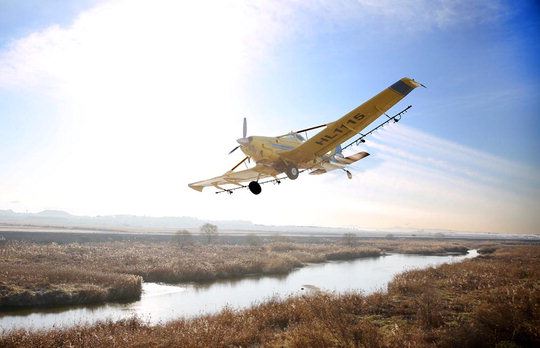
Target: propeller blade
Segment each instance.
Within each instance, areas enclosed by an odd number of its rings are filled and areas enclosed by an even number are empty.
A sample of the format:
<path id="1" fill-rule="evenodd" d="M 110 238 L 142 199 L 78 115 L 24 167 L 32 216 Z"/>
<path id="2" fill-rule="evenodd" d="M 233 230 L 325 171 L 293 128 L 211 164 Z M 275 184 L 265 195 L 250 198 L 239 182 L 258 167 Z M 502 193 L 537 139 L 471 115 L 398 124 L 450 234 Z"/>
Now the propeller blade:
<path id="1" fill-rule="evenodd" d="M 231 154 L 241 146 L 237 146 L 231 150 L 228 154 L 230 155 Z"/>
<path id="2" fill-rule="evenodd" d="M 243 125 L 243 138 L 246 138 L 247 134 L 247 120 L 244 116 Z"/>

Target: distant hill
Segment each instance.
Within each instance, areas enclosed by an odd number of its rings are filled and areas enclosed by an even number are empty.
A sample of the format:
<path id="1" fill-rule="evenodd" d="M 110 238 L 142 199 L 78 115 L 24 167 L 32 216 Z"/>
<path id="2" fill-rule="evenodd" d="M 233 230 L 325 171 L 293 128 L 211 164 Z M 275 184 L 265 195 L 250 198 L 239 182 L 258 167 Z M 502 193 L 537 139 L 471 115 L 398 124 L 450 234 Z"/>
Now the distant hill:
<path id="1" fill-rule="evenodd" d="M 308 227 L 298 226 L 274 226 L 256 225 L 249 221 L 241 220 L 226 220 L 222 221 L 208 220 L 185 216 L 179 217 L 174 217 L 170 216 L 160 217 L 129 215 L 81 216 L 73 215 L 65 211 L 53 210 L 47 210 L 36 213 L 20 213 L 9 210 L 0 210 L 0 223 L 5 224 L 26 225 L 69 228 L 105 229 L 130 231 L 143 229 L 150 232 L 155 231 L 167 231 L 181 229 L 197 229 L 205 223 L 211 223 L 216 225 L 223 230 L 258 231 L 273 231 L 277 232 L 294 231 L 335 232 L 350 231 L 350 229 L 342 228 Z"/>
<path id="2" fill-rule="evenodd" d="M 242 220 L 208 220 L 184 216 L 179 217 L 169 216 L 159 217 L 127 215 L 83 216 L 74 215 L 64 211 L 56 210 L 46 210 L 36 213 L 21 213 L 10 210 L 0 210 L 0 224 L 9 225 L 21 225 L 52 228 L 104 230 L 135 232 L 171 232 L 179 229 L 198 230 L 204 223 L 211 223 L 217 225 L 220 230 L 240 232 L 245 231 L 279 233 L 288 234 L 342 234 L 347 232 L 364 233 L 366 232 L 350 228 L 325 227 L 315 226 L 283 226 L 254 224 L 250 221 Z M 374 233 L 381 236 L 380 232 Z"/>
<path id="3" fill-rule="evenodd" d="M 45 210 L 35 214 L 36 215 L 42 216 L 44 217 L 63 218 L 69 218 L 73 217 L 73 215 L 64 211 L 56 210 Z"/>
<path id="4" fill-rule="evenodd" d="M 9 230 L 9 226 L 41 227 L 63 229 L 103 230 L 124 232 L 171 232 L 181 229 L 196 230 L 205 223 L 211 223 L 217 225 L 221 231 L 230 231 L 239 233 L 250 232 L 263 232 L 289 234 L 296 234 L 331 235 L 347 233 L 351 232 L 364 237 L 384 237 L 388 238 L 403 237 L 418 237 L 451 238 L 459 237 L 470 238 L 516 238 L 539 239 L 540 235 L 517 235 L 494 233 L 484 233 L 461 231 L 410 229 L 395 228 L 375 230 L 367 230 L 352 228 L 347 228 L 312 226 L 295 226 L 265 225 L 255 224 L 250 221 L 242 220 L 208 220 L 184 216 L 179 217 L 169 216 L 159 217 L 128 215 L 80 216 L 59 210 L 46 210 L 36 213 L 21 213 L 10 210 L 0 210 L 0 230 Z"/>
<path id="5" fill-rule="evenodd" d="M 67 212 L 58 210 L 46 210 L 36 213 L 20 213 L 9 210 L 0 210 L 0 223 L 26 224 L 40 226 L 103 228 L 125 229 L 136 228 L 162 228 L 166 229 L 175 228 L 197 228 L 206 222 L 210 222 L 222 225 L 226 225 L 231 228 L 254 226 L 250 221 L 227 221 L 225 222 L 201 220 L 193 217 L 156 217 L 129 215 L 86 216 L 81 216 L 73 215 Z"/>

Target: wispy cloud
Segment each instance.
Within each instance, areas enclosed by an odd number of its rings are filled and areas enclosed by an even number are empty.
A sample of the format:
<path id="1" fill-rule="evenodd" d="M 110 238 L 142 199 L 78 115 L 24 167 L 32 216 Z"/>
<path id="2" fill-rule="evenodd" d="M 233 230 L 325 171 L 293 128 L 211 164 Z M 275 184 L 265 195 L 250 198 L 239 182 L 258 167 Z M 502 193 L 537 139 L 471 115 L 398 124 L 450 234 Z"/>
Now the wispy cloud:
<path id="1" fill-rule="evenodd" d="M 392 221 L 402 221 L 401 226 L 410 226 L 424 222 L 424 227 L 453 228 L 501 232 L 515 231 L 535 233 L 540 220 L 538 213 L 540 209 L 540 176 L 536 168 L 504 159 L 445 140 L 427 134 L 403 125 L 399 125 L 376 134 L 365 146 L 374 156 L 370 158 L 381 162 L 374 166 L 370 165 L 346 191 L 358 192 L 357 198 L 374 204 L 380 208 L 379 214 Z M 375 222 L 371 218 L 367 226 Z"/>
<path id="2" fill-rule="evenodd" d="M 381 0 L 350 0 L 303 2 L 284 0 L 269 2 L 249 2 L 205 0 L 187 4 L 169 0 L 148 1 L 142 0 L 112 0 L 84 12 L 67 29 L 55 25 L 13 42 L 0 56 L 0 86 L 15 85 L 29 87 L 57 82 L 94 76 L 97 71 L 93 69 L 103 65 L 123 67 L 122 71 L 134 68 L 137 64 L 156 60 L 156 53 L 167 53 L 167 57 L 160 57 L 165 65 L 175 59 L 184 62 L 192 57 L 212 61 L 218 56 L 222 59 L 232 58 L 228 63 L 238 67 L 251 61 L 255 54 L 263 52 L 273 46 L 278 38 L 290 35 L 303 33 L 317 27 L 312 24 L 336 26 L 355 22 L 374 21 L 383 27 L 389 20 L 393 28 L 400 26 L 404 29 L 443 27 L 498 20 L 512 13 L 502 1 L 494 0 L 467 1 L 463 0 L 407 0 L 403 1 Z M 124 55 L 118 52 L 132 53 L 130 61 L 123 61 Z M 96 26 L 95 18 L 100 18 L 101 26 Z M 179 49 L 179 46 L 190 47 L 189 51 Z M 87 74 L 81 76 L 83 69 Z M 100 49 L 107 49 L 107 54 Z"/>
<path id="3" fill-rule="evenodd" d="M 502 1 L 492 1 L 488 0 L 472 1 L 450 0 L 405 0 L 401 1 L 383 0 L 358 0 L 361 9 L 371 15 L 390 21 L 397 21 L 404 25 L 404 29 L 421 29 L 444 28 L 457 25 L 471 24 L 481 22 L 491 22 L 496 21 L 508 15 L 508 10 Z"/>

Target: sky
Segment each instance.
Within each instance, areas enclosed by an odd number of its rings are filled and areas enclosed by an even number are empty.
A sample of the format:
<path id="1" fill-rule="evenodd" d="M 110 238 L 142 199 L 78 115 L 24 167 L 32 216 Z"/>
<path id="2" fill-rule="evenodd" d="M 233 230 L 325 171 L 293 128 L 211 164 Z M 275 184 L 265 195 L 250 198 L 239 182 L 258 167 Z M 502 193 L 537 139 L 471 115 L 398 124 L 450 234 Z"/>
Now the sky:
<path id="1" fill-rule="evenodd" d="M 208 0 L 197 1 L 149 0 L 18 1 L 0 0 L 0 209 L 35 212 L 46 209 L 57 209 L 83 215 L 131 214 L 153 216 L 189 216 L 214 220 L 249 220 L 259 224 L 336 226 L 369 229 L 441 229 L 482 232 L 539 233 L 540 215 L 540 6 L 534 1 L 390 0 L 246 1 Z M 186 184 L 222 174 L 243 158 L 240 151 L 227 155 L 242 133 L 242 117 L 248 117 L 248 135 L 274 135 L 333 121 L 406 75 L 426 84 L 427 89 L 416 89 L 388 113 L 393 115 L 408 105 L 414 105 L 401 121 L 374 134 L 364 145 L 351 148 L 349 153 L 366 150 L 372 155 L 352 166 L 353 180 L 340 171 L 319 176 L 302 175 L 297 181 L 264 185 L 262 194 L 255 196 L 246 190 L 216 196 L 210 188 L 199 194 Z"/>

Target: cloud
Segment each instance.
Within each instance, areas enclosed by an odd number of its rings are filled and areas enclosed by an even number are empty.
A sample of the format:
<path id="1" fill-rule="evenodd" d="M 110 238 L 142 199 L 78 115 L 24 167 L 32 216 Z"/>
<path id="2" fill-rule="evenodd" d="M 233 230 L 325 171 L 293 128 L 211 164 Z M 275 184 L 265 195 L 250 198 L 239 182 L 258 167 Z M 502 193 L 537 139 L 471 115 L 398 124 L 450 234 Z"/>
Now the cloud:
<path id="1" fill-rule="evenodd" d="M 475 230 L 505 232 L 514 231 L 535 233 L 540 220 L 538 216 L 540 192 L 540 176 L 537 168 L 532 167 L 501 158 L 435 137 L 415 129 L 402 125 L 377 133 L 365 146 L 377 161 L 381 161 L 375 166 L 368 166 L 350 186 L 342 189 L 339 193 L 356 192 L 356 199 L 366 201 L 370 214 L 374 213 L 401 226 L 432 227 L 467 230 Z M 374 223 L 372 214 L 366 227 Z"/>
<path id="2" fill-rule="evenodd" d="M 370 27 L 376 22 L 377 26 L 403 30 L 441 28 L 481 22 L 494 22 L 509 15 L 510 11 L 501 1 L 493 0 L 468 1 L 460 0 L 407 0 L 398 2 L 389 0 L 349 0 L 304 2 L 287 0 L 264 2 L 221 1 L 205 0 L 187 3 L 168 0 L 147 1 L 143 0 L 113 0 L 81 13 L 69 27 L 62 27 L 55 25 L 13 42 L 0 56 L 0 86 L 17 86 L 26 88 L 40 86 L 69 89 L 73 80 L 95 83 L 94 79 L 103 77 L 107 72 L 108 79 L 131 77 L 130 72 L 142 64 L 155 63 L 156 73 L 170 72 L 170 64 L 175 61 L 180 62 L 173 73 L 184 74 L 193 70 L 180 70 L 191 63 L 207 63 L 208 75 L 221 65 L 212 64 L 216 57 L 226 61 L 231 73 L 235 73 L 245 65 L 251 63 L 273 47 L 279 40 L 291 35 L 304 35 L 320 28 L 324 30 L 355 24 L 367 23 Z M 112 74 L 107 70 L 100 70 L 104 66 L 114 67 L 116 73 Z M 147 72 L 136 69 L 144 76 Z M 124 59 L 128 53 L 130 60 Z"/>
<path id="3" fill-rule="evenodd" d="M 377 20 L 390 21 L 397 21 L 402 25 L 404 29 L 431 29 L 438 28 L 442 29 L 458 25 L 467 25 L 488 22 L 494 22 L 503 18 L 508 15 L 508 10 L 502 1 L 481 0 L 477 1 L 445 0 L 405 0 L 401 1 L 383 0 L 358 0 L 358 4 L 367 17 L 368 15 L 375 16 Z"/>

